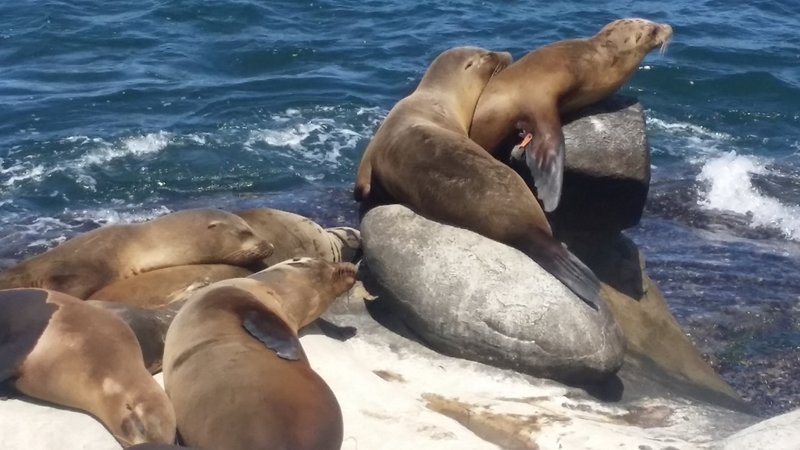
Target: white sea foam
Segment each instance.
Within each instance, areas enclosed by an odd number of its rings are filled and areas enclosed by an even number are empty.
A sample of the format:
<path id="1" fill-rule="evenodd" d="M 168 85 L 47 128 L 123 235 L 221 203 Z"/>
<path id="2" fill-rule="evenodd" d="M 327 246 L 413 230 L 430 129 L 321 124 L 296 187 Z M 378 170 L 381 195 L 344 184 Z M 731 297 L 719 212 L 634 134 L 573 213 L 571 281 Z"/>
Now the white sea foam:
<path id="1" fill-rule="evenodd" d="M 4 170 L 0 165 L 0 174 L 3 178 L 3 185 L 9 187 L 21 182 L 28 180 L 38 181 L 45 177 L 51 171 L 47 171 L 45 167 L 41 165 L 35 165 L 25 162 L 26 163 L 16 164 Z"/>
<path id="2" fill-rule="evenodd" d="M 128 137 L 116 142 L 111 143 L 99 138 L 90 139 L 85 138 L 95 145 L 76 162 L 76 168 L 84 167 L 92 165 L 101 166 L 110 161 L 128 156 L 140 157 L 145 155 L 159 152 L 165 148 L 170 144 L 173 135 L 164 131 L 136 136 Z"/>
<path id="3" fill-rule="evenodd" d="M 165 131 L 129 136 L 111 141 L 102 138 L 79 135 L 66 137 L 59 141 L 70 149 L 69 154 L 76 155 L 71 158 L 67 155 L 62 155 L 56 163 L 34 163 L 34 157 L 23 158 L 7 168 L 2 167 L 3 160 L 0 158 L 0 185 L 10 189 L 27 182 L 38 182 L 54 172 L 63 172 L 85 188 L 95 191 L 96 181 L 88 171 L 92 167 L 101 167 L 114 160 L 131 156 L 139 158 L 160 152 L 176 140 L 177 136 Z M 206 144 L 206 136 L 199 134 L 186 135 L 185 140 L 202 145 Z"/>
<path id="4" fill-rule="evenodd" d="M 81 221 L 91 221 L 101 225 L 121 223 L 135 223 L 147 221 L 163 215 L 172 212 L 170 209 L 163 205 L 154 208 L 138 209 L 132 205 L 128 205 L 121 209 L 99 208 L 79 211 L 75 213 L 75 218 Z"/>
<path id="5" fill-rule="evenodd" d="M 733 151 L 706 160 L 698 177 L 704 184 L 705 191 L 701 192 L 699 204 L 705 208 L 732 212 L 749 216 L 753 225 L 780 229 L 787 238 L 800 241 L 800 207 L 793 205 L 787 205 L 774 198 L 769 197 L 759 192 L 752 183 L 752 175 L 767 174 L 766 161 L 749 155 L 739 155 Z"/>
<path id="6" fill-rule="evenodd" d="M 698 205 L 704 209 L 722 211 L 748 216 L 753 227 L 767 227 L 781 230 L 788 239 L 800 240 L 800 207 L 783 203 L 779 200 L 762 193 L 754 186 L 752 176 L 769 174 L 768 165 L 770 161 L 743 153 L 740 142 L 728 133 L 720 132 L 698 125 L 686 122 L 673 122 L 653 117 L 652 112 L 647 121 L 650 130 L 662 136 L 661 142 L 664 148 L 654 146 L 654 153 L 664 152 L 670 155 L 677 156 L 700 168 L 698 194 Z"/>
<path id="7" fill-rule="evenodd" d="M 313 163 L 320 163 L 330 166 L 338 166 L 343 162 L 343 153 L 356 149 L 359 142 L 369 137 L 377 124 L 385 114 L 380 108 L 360 108 L 354 112 L 358 120 L 353 121 L 352 113 L 333 106 L 318 106 L 307 110 L 289 109 L 280 114 L 272 114 L 269 119 L 270 123 L 265 127 L 250 131 L 249 136 L 244 144 L 244 148 L 253 152 L 261 152 L 265 146 L 291 149 L 293 158 L 300 158 Z M 308 174 L 302 175 L 311 181 L 319 178 L 320 174 Z"/>

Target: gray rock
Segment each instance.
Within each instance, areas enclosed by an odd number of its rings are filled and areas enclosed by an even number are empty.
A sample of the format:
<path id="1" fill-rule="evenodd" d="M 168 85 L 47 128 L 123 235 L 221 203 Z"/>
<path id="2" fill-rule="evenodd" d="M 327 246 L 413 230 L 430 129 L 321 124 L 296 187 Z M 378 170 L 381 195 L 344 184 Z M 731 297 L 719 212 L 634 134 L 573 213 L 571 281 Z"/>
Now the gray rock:
<path id="1" fill-rule="evenodd" d="M 640 220 L 648 193 L 650 177 L 650 151 L 645 128 L 645 120 L 641 105 L 634 97 L 614 96 L 602 102 L 591 106 L 563 119 L 566 153 L 562 196 L 558 207 L 549 217 L 556 229 L 576 231 L 619 231 L 636 225 Z M 532 181 L 523 162 L 515 162 L 511 164 L 532 187 Z"/>
<path id="2" fill-rule="evenodd" d="M 759 449 L 782 450 L 795 450 L 800 449 L 800 409 L 757 423 L 740 431 L 726 439 L 719 448 L 726 450 L 750 450 Z"/>
<path id="3" fill-rule="evenodd" d="M 374 208 L 361 221 L 365 263 L 377 288 L 378 302 L 386 302 L 403 317 L 407 325 L 434 349 L 443 353 L 543 377 L 574 382 L 587 382 L 606 378 L 617 371 L 622 363 L 624 350 L 623 337 L 608 307 L 601 302 L 598 312 L 590 308 L 557 280 L 521 252 L 467 230 L 440 224 L 426 219 L 399 205 Z"/>

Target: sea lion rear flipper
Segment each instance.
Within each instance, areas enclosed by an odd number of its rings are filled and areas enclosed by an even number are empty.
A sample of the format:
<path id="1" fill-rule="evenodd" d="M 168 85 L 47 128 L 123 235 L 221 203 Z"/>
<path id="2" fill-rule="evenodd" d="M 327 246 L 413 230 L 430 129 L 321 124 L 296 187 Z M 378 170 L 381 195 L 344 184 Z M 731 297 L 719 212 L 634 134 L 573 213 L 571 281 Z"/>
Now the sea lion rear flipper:
<path id="1" fill-rule="evenodd" d="M 550 212 L 557 208 L 560 199 L 562 182 L 565 150 L 564 139 L 559 123 L 558 132 L 545 134 L 539 133 L 535 134 L 525 153 L 525 160 L 535 183 L 538 198 L 543 202 L 543 207 L 546 212 Z"/>
<path id="2" fill-rule="evenodd" d="M 13 289 L 0 291 L 0 382 L 15 376 L 19 367 L 35 346 L 49 322 L 51 317 L 57 309 L 56 305 L 47 303 L 48 292 L 41 289 Z"/>
<path id="3" fill-rule="evenodd" d="M 286 323 L 273 313 L 267 310 L 261 310 L 257 311 L 253 310 L 244 314 L 243 318 L 242 325 L 250 334 L 276 353 L 280 357 L 284 359 L 296 361 L 301 359 L 303 354 L 299 339 Z"/>
<path id="4" fill-rule="evenodd" d="M 594 310 L 598 310 L 598 304 L 602 301 L 599 296 L 600 282 L 594 273 L 586 265 L 564 246 L 553 238 L 543 236 L 533 241 L 527 254 L 543 268 L 553 275 Z"/>

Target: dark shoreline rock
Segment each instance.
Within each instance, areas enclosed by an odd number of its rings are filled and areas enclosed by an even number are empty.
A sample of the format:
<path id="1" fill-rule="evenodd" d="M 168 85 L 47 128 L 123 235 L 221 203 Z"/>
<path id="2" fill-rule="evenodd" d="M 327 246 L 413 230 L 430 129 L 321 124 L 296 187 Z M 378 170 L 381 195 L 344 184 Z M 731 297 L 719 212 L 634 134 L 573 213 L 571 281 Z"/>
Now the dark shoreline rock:
<path id="1" fill-rule="evenodd" d="M 650 154 L 642 105 L 633 97 L 617 95 L 562 119 L 566 151 L 562 193 L 559 205 L 548 217 L 554 229 L 608 233 L 622 230 L 637 225 L 643 213 L 649 189 L 651 171 Z M 510 148 L 517 143 L 518 137 L 504 143 L 509 149 L 508 153 L 499 156 L 502 161 L 507 161 L 535 192 L 534 184 L 524 161 L 510 160 Z"/>

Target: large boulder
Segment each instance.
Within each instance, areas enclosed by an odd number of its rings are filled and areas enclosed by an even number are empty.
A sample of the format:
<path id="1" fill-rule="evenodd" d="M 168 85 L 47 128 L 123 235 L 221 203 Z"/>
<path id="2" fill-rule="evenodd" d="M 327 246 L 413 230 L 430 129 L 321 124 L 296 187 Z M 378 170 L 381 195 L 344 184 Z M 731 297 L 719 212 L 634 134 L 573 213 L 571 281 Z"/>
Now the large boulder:
<path id="1" fill-rule="evenodd" d="M 433 348 L 443 353 L 483 362 L 537 376 L 573 382 L 591 382 L 606 378 L 618 370 L 622 362 L 624 347 L 622 335 L 608 307 L 600 301 L 599 311 L 589 307 L 562 284 L 525 255 L 517 250 L 469 231 L 428 220 L 399 205 L 375 207 L 362 220 L 364 259 L 381 302 L 385 302 L 404 318 L 409 327 Z"/>
<path id="2" fill-rule="evenodd" d="M 617 231 L 635 226 L 641 218 L 649 189 L 650 173 L 650 151 L 645 128 L 645 119 L 641 104 L 634 98 L 617 95 L 562 119 L 566 151 L 562 194 L 559 207 L 548 217 L 555 228 L 582 231 Z M 512 165 L 529 185 L 533 186 L 528 170 L 523 161 L 514 161 Z"/>

